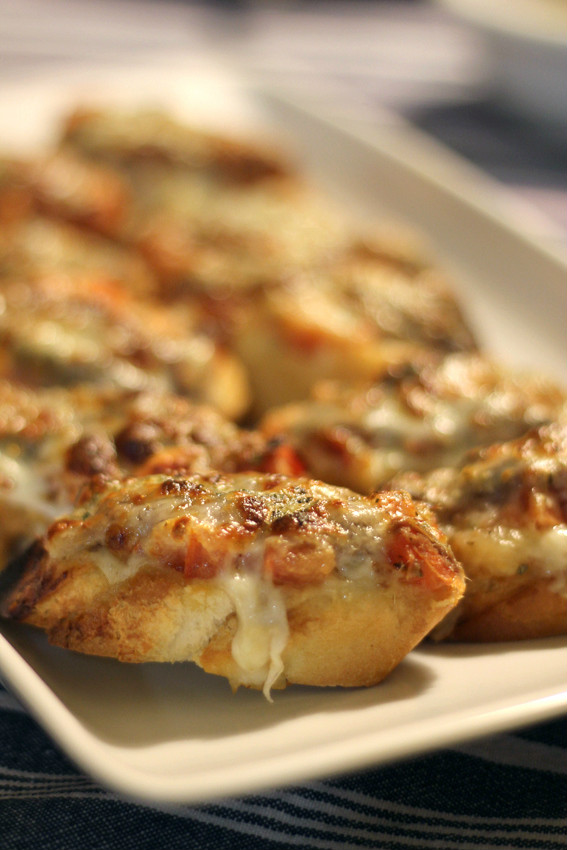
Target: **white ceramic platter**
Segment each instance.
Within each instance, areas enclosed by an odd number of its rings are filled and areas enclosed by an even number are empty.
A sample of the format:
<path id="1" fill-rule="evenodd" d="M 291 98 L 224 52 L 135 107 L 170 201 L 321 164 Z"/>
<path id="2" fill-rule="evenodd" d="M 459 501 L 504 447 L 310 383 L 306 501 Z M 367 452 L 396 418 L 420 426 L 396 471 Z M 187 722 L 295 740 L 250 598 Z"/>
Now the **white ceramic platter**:
<path id="1" fill-rule="evenodd" d="M 155 804 L 190 803 L 275 787 L 421 754 L 428 750 L 556 716 L 566 708 L 565 642 L 559 639 L 496 646 L 426 647 L 414 651 L 384 683 L 371 689 L 351 690 L 290 687 L 269 703 L 258 693 L 241 690 L 233 696 L 225 680 L 209 677 L 191 665 L 123 665 L 110 660 L 84 657 L 48 646 L 42 634 L 4 623 L 0 637 L 0 675 L 58 744 L 81 767 L 100 782 L 125 796 Z M 6 89 L 0 96 L 0 125 L 5 146 L 29 147 L 47 140 L 59 112 L 81 99 L 157 102 L 158 98 L 187 116 L 238 129 L 260 122 L 292 144 L 309 169 L 361 213 L 402 218 L 432 238 L 445 262 L 457 272 L 461 296 L 487 348 L 509 362 L 537 367 L 562 379 L 567 361 L 564 323 L 567 312 L 567 274 L 561 258 L 528 237 L 529 230 L 544 234 L 545 224 L 525 210 L 518 217 L 502 194 L 481 176 L 404 127 L 391 125 L 376 139 L 356 137 L 307 111 L 272 95 L 244 92 L 219 72 L 188 72 L 176 64 L 164 62 L 154 67 L 75 76 L 67 74 Z"/>

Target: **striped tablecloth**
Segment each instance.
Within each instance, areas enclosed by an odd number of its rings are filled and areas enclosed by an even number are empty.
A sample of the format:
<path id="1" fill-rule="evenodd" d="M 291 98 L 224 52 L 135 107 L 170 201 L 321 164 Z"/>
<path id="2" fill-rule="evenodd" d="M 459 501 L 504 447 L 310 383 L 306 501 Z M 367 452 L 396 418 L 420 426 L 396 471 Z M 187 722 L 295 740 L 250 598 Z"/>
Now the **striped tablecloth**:
<path id="1" fill-rule="evenodd" d="M 281 84 L 309 98 L 332 115 L 370 129 L 384 107 L 416 125 L 479 166 L 550 219 L 550 240 L 567 231 L 567 172 L 563 141 L 504 109 L 489 96 L 482 47 L 472 33 L 434 4 L 414 2 L 225 3 L 208 4 L 97 0 L 0 0 L 0 71 L 3 82 L 30 80 L 53 68 L 124 64 L 148 51 L 199 53 L 233 63 L 240 73 Z M 332 850 L 387 848 L 546 850 L 567 847 L 567 727 L 563 719 L 376 769 L 207 805 L 179 807 L 168 811 L 123 801 L 76 770 L 8 692 L 0 688 L 0 847 L 6 850 L 36 850 L 194 848 L 209 850 L 299 847 Z"/>

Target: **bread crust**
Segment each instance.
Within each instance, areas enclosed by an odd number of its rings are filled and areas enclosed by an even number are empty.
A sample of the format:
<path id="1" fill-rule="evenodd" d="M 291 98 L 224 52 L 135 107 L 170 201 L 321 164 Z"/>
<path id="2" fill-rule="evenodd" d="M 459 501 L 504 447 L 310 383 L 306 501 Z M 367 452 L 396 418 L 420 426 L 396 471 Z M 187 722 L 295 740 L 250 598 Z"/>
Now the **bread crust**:
<path id="1" fill-rule="evenodd" d="M 484 643 L 525 640 L 561 636 L 567 634 L 567 596 L 557 592 L 552 579 L 543 578 L 529 583 L 522 583 L 517 589 L 507 586 L 504 593 L 498 595 L 493 590 L 489 592 L 476 591 L 474 600 L 470 599 L 461 611 L 456 610 L 457 622 L 446 639 L 457 642 L 480 642 Z M 443 635 L 443 627 L 440 627 L 439 637 Z"/>

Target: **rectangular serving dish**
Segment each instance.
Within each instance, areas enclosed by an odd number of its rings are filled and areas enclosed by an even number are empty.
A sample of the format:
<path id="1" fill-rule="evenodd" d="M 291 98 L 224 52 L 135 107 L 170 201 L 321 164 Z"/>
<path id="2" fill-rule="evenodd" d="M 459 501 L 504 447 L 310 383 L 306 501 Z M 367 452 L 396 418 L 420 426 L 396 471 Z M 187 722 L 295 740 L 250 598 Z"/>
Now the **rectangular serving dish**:
<path id="1" fill-rule="evenodd" d="M 0 625 L 0 675 L 67 755 L 99 782 L 127 797 L 153 804 L 193 803 L 286 785 L 424 753 L 429 750 L 553 717 L 565 710 L 564 639 L 485 646 L 424 646 L 417 649 L 378 687 L 352 690 L 293 687 L 275 694 L 271 705 L 259 693 L 242 690 L 233 695 L 226 681 L 206 675 L 192 665 L 125 665 L 111 660 L 85 657 L 49 646 L 42 634 L 7 623 Z M 486 178 L 405 126 L 392 122 L 378 135 L 356 134 L 272 92 L 248 89 L 219 69 L 190 68 L 165 59 L 152 67 L 60 75 L 7 88 L 0 97 L 0 119 L 5 147 L 24 150 L 46 143 L 59 114 L 80 101 L 161 103 L 189 119 L 237 130 L 260 127 L 293 147 L 307 171 L 361 215 L 399 219 L 425 234 L 456 279 L 463 304 L 486 348 L 507 363 L 539 369 L 562 381 L 567 357 L 564 324 L 567 304 L 566 265 L 557 252 L 530 234 L 546 235 L 545 223 L 528 209 L 519 210 Z M 557 236 L 549 229 L 550 246 Z"/>

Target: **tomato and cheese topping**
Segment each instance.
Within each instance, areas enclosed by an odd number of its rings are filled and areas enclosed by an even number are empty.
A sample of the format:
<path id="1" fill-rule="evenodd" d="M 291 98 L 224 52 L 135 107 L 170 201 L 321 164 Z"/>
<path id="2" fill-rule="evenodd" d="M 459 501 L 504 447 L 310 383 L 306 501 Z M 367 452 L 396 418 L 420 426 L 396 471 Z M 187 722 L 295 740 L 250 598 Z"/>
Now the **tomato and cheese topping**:
<path id="1" fill-rule="evenodd" d="M 188 306 L 175 309 L 136 299 L 112 282 L 89 279 L 78 282 L 67 274 L 38 280 L 5 282 L 0 295 L 0 376 L 34 386 L 51 385 L 71 385 L 84 382 L 127 389 L 146 389 L 178 392 L 194 399 L 215 404 L 230 416 L 241 414 L 248 402 L 247 381 L 240 364 L 211 337 L 199 329 L 200 316 Z"/>
<path id="2" fill-rule="evenodd" d="M 264 419 L 262 429 L 268 435 L 282 434 L 295 448 L 311 474 L 363 492 L 379 488 L 393 475 L 402 470 L 426 471 L 438 467 L 456 465 L 470 449 L 519 436 L 531 427 L 554 419 L 567 405 L 566 395 L 550 381 L 501 369 L 478 354 L 455 354 L 442 359 L 431 355 L 384 371 L 380 379 L 350 387 L 345 384 L 328 383 L 317 386 L 312 401 L 293 404 L 270 412 Z"/>
<path id="3" fill-rule="evenodd" d="M 482 358 L 448 280 L 418 249 L 359 229 L 271 149 L 183 126 L 168 115 L 80 110 L 68 119 L 56 151 L 29 161 L 0 161 L 0 377 L 29 387 L 0 383 L 0 563 L 19 555 L 12 567 L 23 568 L 3 603 L 4 615 L 45 629 L 55 645 L 134 662 L 193 660 L 208 671 L 265 691 L 292 681 L 318 685 L 368 685 L 379 681 L 455 606 L 464 593 L 464 575 L 446 540 L 467 568 L 470 589 L 451 623 L 526 590 L 524 607 L 511 612 L 536 635 L 556 633 L 556 613 L 533 626 L 534 596 L 559 598 L 567 586 L 565 434 L 553 427 L 461 460 L 469 448 L 515 438 L 566 410 L 565 395 L 549 382 L 508 374 Z M 257 419 L 269 408 L 307 397 L 317 383 L 312 400 L 270 412 L 257 432 L 239 428 L 208 407 L 199 407 L 173 393 L 213 405 L 228 417 Z M 425 501 L 418 503 L 399 488 L 364 497 L 403 469 L 399 484 Z M 439 513 L 442 532 L 425 500 Z"/>
<path id="4" fill-rule="evenodd" d="M 100 475 L 109 479 L 134 474 L 253 470 L 298 474 L 304 469 L 290 447 L 277 441 L 268 441 L 255 431 L 240 428 L 211 407 L 196 404 L 172 394 L 144 392 L 86 385 L 35 390 L 0 380 L 0 504 L 4 513 L 0 536 L 0 570 L 10 556 L 11 540 L 18 549 L 58 516 L 72 509 L 78 492 L 89 479 Z"/>

